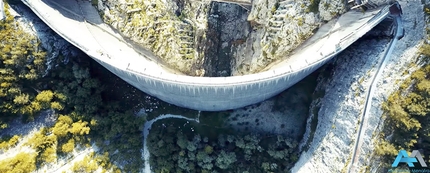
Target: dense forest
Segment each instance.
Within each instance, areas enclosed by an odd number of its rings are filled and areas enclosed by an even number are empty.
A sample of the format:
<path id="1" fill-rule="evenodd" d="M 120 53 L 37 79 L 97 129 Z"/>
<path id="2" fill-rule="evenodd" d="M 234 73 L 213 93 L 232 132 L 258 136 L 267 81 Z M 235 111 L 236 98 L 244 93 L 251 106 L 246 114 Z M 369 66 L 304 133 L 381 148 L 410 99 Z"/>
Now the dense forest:
<path id="1" fill-rule="evenodd" d="M 289 172 L 289 170 L 298 159 L 298 147 L 296 141 L 279 135 L 268 135 L 238 133 L 230 134 L 207 135 L 190 130 L 198 128 L 199 124 L 195 124 L 191 123 L 185 126 L 182 124 L 188 124 L 184 121 L 164 121 L 162 125 L 153 124 L 157 128 L 152 128 L 148 138 L 148 147 L 151 155 L 150 159 L 151 167 L 156 173 L 181 172 L 201 173 L 218 172 L 264 173 L 277 172 L 281 173 Z"/>
<path id="2" fill-rule="evenodd" d="M 52 127 L 43 128 L 24 144 L 36 150 L 36 154 L 26 153 L 20 153 L 12 158 L 0 161 L 0 172 L 29 172 L 47 163 L 54 162 L 60 157 L 65 157 L 78 146 L 84 146 L 96 143 L 104 154 L 97 154 L 91 157 L 100 158 L 92 165 L 77 166 L 90 170 L 90 166 L 101 164 L 108 170 L 119 170 L 111 162 L 119 163 L 125 167 L 121 169 L 127 172 L 136 172 L 140 169 L 143 162 L 139 153 L 143 144 L 140 126 L 145 122 L 144 118 L 135 116 L 131 104 L 119 104 L 124 102 L 120 96 L 111 93 L 107 88 L 112 86 L 102 85 L 94 71 L 90 70 L 90 64 L 95 63 L 82 53 L 82 57 L 68 57 L 69 63 L 63 63 L 65 59 L 61 54 L 56 59 L 56 67 L 47 71 L 46 58 L 47 53 L 40 45 L 38 39 L 22 30 L 18 22 L 17 23 L 6 9 L 7 20 L 0 21 L 0 132 L 7 127 L 10 120 L 20 118 L 24 121 L 31 121 L 43 111 L 52 109 L 58 117 L 56 124 Z M 0 139 L 0 150 L 5 150 L 17 144 L 21 136 L 5 136 Z M 4 4 L 7 10 L 9 8 L 8 4 Z M 88 161 L 81 164 L 90 164 Z M 76 169 L 76 171 L 88 171 Z"/>
<path id="3" fill-rule="evenodd" d="M 424 66 L 412 73 L 411 76 L 402 83 L 398 91 L 392 93 L 382 107 L 386 119 L 384 123 L 384 130 L 380 135 L 380 139 L 377 143 L 375 150 L 375 153 L 383 158 L 384 162 L 384 167 L 389 168 L 397 155 L 400 149 L 405 149 L 406 151 L 419 150 L 423 150 L 423 155 L 426 162 L 429 160 L 428 155 L 430 154 L 427 149 L 430 148 L 430 75 L 430 44 L 424 43 L 420 49 L 420 56 L 419 63 L 424 63 Z M 424 9 L 427 17 L 427 22 L 429 24 L 430 6 L 426 5 Z M 426 28 L 427 39 L 430 39 L 430 28 Z"/>

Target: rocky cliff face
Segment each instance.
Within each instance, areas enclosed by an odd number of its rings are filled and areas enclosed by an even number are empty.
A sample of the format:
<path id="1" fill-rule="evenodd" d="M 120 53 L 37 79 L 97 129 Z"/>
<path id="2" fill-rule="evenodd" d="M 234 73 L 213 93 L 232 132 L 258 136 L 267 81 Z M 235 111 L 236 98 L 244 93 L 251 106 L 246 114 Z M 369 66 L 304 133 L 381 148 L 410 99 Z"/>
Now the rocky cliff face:
<path id="1" fill-rule="evenodd" d="M 234 50 L 240 45 L 244 43 L 251 30 L 251 26 L 247 20 L 248 14 L 247 10 L 240 6 L 239 5 L 223 3 L 213 2 L 208 17 L 207 43 L 203 47 L 206 47 L 205 66 L 206 73 L 205 76 L 231 76 L 231 68 L 232 60 L 234 57 Z"/>
<path id="2" fill-rule="evenodd" d="M 297 2 L 289 0 L 274 1 L 258 0 L 253 1 L 253 7 L 248 17 L 253 29 L 243 45 L 238 46 L 235 50 L 234 62 L 232 67 L 233 71 L 233 75 L 240 75 L 259 72 L 260 71 L 269 64 L 278 59 L 287 58 L 289 53 L 302 43 L 314 33 L 312 32 L 322 24 L 317 8 L 318 2 L 303 1 Z"/>
<path id="3" fill-rule="evenodd" d="M 204 1 L 172 0 L 122 0 L 118 1 L 110 0 L 98 0 L 97 7 L 104 17 L 104 21 L 120 31 L 134 41 L 151 50 L 165 62 L 171 66 L 189 75 L 206 76 L 220 76 L 241 75 L 259 72 L 270 63 L 282 58 L 287 58 L 288 54 L 313 34 L 315 30 L 323 23 L 344 12 L 345 6 L 344 1 L 338 0 L 307 0 L 298 2 L 290 0 L 252 0 L 252 8 L 249 12 L 241 6 L 235 4 Z"/>
<path id="4" fill-rule="evenodd" d="M 98 9 L 103 15 L 105 22 L 117 29 L 132 40 L 147 48 L 169 65 L 189 75 L 202 75 L 201 67 L 204 54 L 201 48 L 200 43 L 204 40 L 207 23 L 207 19 L 206 14 L 208 10 L 208 2 L 192 2 L 181 0 L 147 0 L 143 1 L 139 0 L 122 0 L 118 1 L 110 0 L 99 0 L 97 5 Z"/>

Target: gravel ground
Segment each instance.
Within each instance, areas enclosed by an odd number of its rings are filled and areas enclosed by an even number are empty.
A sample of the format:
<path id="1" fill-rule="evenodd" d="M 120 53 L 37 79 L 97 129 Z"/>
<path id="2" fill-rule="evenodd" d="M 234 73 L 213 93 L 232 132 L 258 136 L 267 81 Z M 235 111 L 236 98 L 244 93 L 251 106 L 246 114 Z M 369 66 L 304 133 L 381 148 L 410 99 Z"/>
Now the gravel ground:
<path id="1" fill-rule="evenodd" d="M 234 128 L 239 131 L 247 131 L 258 132 L 263 134 L 267 133 L 274 134 L 282 134 L 300 141 L 305 129 L 306 120 L 307 116 L 302 116 L 307 114 L 309 105 L 311 98 L 309 95 L 309 90 L 313 90 L 313 88 L 304 88 L 303 86 L 307 84 L 300 82 L 287 90 L 270 99 L 257 104 L 234 110 L 230 115 L 226 123 L 226 125 Z M 313 79 L 308 77 L 303 80 L 312 81 Z"/>
<path id="2" fill-rule="evenodd" d="M 18 118 L 9 123 L 9 128 L 4 129 L 0 131 L 0 137 L 19 135 L 25 136 L 30 134 L 44 127 L 49 127 L 54 125 L 57 117 L 56 116 L 53 111 L 45 111 L 40 114 L 40 115 L 35 117 L 34 121 L 29 122 L 27 123 L 23 123 L 21 119 L 22 118 Z"/>

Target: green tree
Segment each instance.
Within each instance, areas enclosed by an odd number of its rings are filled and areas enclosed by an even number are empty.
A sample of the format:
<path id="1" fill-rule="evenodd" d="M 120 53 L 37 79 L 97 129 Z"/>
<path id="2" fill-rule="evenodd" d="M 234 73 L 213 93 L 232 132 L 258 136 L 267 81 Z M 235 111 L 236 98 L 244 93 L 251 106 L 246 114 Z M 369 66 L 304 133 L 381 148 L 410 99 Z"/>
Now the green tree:
<path id="1" fill-rule="evenodd" d="M 36 97 L 36 101 L 44 103 L 48 103 L 53 99 L 54 95 L 54 93 L 53 92 L 49 90 L 47 90 L 40 92 Z"/>
<path id="2" fill-rule="evenodd" d="M 237 161 L 236 156 L 237 155 L 233 152 L 229 152 L 221 151 L 221 152 L 218 156 L 216 160 L 216 166 L 222 169 L 226 169 L 229 168 L 230 165 Z"/>
<path id="3" fill-rule="evenodd" d="M 213 150 L 213 147 L 209 145 L 206 145 L 205 148 L 205 152 L 208 154 L 212 154 Z"/>
<path id="4" fill-rule="evenodd" d="M 0 172 L 5 173 L 27 172 L 33 172 L 36 168 L 36 155 L 31 153 L 30 153 L 20 152 L 22 153 L 18 153 L 15 157 L 7 158 L 3 160 L 0 160 Z"/>
<path id="5" fill-rule="evenodd" d="M 73 122 L 73 120 L 68 116 L 60 115 L 58 118 L 57 122 L 53 128 L 52 130 L 53 134 L 61 138 L 66 136 L 68 133 L 69 129 Z"/>
<path id="6" fill-rule="evenodd" d="M 43 152 L 42 151 L 41 158 L 43 161 L 44 162 L 48 163 L 53 162 L 57 159 L 56 150 L 52 147 L 48 147 L 50 148 L 46 148 Z"/>
<path id="7" fill-rule="evenodd" d="M 90 128 L 86 125 L 88 125 L 88 122 L 80 120 L 79 121 L 72 124 L 72 128 L 69 130 L 73 135 L 77 135 L 81 136 L 84 135 L 88 135 L 90 131 Z"/>
<path id="8" fill-rule="evenodd" d="M 185 138 L 187 137 L 180 132 L 178 132 L 177 135 L 177 140 L 176 144 L 182 149 L 186 149 L 188 144 L 188 139 Z"/>
<path id="9" fill-rule="evenodd" d="M 69 139 L 67 143 L 63 144 L 61 148 L 61 151 L 65 153 L 68 153 L 73 151 L 75 146 L 75 140 L 73 139 Z"/>
<path id="10" fill-rule="evenodd" d="M 6 139 L 0 139 L 0 150 L 6 150 L 11 147 L 17 144 L 19 140 L 20 136 L 14 135 L 14 136 L 10 138 L 5 140 Z"/>

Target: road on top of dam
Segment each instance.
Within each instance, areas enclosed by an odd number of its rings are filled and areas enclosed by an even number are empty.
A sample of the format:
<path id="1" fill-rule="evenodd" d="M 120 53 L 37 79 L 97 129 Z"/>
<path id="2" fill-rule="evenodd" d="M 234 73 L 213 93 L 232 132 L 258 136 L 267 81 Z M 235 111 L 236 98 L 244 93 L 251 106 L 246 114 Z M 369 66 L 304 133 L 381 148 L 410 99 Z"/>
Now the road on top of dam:
<path id="1" fill-rule="evenodd" d="M 249 75 L 225 77 L 198 77 L 181 75 L 161 66 L 151 52 L 143 48 L 138 50 L 127 42 L 114 30 L 102 21 L 96 9 L 87 1 L 21 0 L 40 18 L 52 29 L 69 42 L 82 50 L 115 74 L 142 91 L 169 103 L 182 107 L 206 111 L 218 111 L 238 108 L 263 101 L 283 91 L 299 81 L 321 66 L 335 55 L 350 45 L 384 19 L 388 15 L 387 9 L 383 7 L 362 12 L 350 11 L 344 14 L 336 20 L 330 22 L 319 29 L 316 34 L 307 41 L 285 60 L 275 65 L 266 71 Z"/>

